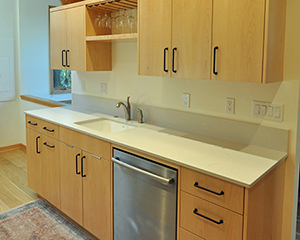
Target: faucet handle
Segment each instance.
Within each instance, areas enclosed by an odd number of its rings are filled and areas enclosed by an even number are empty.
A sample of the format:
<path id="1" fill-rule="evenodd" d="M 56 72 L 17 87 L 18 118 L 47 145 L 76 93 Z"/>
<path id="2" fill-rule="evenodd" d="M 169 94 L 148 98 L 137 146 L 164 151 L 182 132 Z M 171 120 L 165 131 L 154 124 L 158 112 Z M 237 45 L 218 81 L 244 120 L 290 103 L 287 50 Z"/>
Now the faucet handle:
<path id="1" fill-rule="evenodd" d="M 139 118 L 138 123 L 144 123 L 143 118 L 143 111 L 139 108 L 137 108 L 137 113 L 139 113 L 138 116 L 139 114 Z"/>

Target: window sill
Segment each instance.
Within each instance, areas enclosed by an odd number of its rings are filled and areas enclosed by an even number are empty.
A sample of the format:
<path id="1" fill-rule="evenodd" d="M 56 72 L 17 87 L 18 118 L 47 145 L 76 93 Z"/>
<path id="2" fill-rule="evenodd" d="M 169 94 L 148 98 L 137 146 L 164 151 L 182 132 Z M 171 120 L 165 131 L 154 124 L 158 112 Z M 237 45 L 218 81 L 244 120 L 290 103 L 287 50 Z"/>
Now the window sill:
<path id="1" fill-rule="evenodd" d="M 45 98 L 42 98 L 31 95 L 20 95 L 20 98 L 23 100 L 35 103 L 46 106 L 51 107 L 60 107 L 65 106 L 70 104 L 65 101 L 63 102 L 50 100 Z"/>

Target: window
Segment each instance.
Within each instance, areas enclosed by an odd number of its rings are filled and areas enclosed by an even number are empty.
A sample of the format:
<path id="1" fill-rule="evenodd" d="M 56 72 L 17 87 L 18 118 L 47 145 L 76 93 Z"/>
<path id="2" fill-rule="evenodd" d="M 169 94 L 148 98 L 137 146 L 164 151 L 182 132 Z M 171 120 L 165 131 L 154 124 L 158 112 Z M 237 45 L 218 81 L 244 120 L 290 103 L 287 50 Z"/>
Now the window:
<path id="1" fill-rule="evenodd" d="M 52 88 L 52 94 L 65 93 L 70 93 L 71 91 L 71 71 L 69 70 L 52 70 L 51 84 Z"/>

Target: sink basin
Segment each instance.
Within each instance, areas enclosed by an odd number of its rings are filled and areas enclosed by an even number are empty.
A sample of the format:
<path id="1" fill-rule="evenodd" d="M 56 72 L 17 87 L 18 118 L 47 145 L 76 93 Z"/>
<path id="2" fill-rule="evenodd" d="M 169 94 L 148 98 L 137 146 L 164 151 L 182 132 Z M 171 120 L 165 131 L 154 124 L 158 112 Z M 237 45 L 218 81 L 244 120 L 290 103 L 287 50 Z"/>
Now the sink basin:
<path id="1" fill-rule="evenodd" d="M 120 122 L 112 120 L 105 118 L 97 118 L 99 119 L 94 119 L 90 120 L 75 122 L 74 123 L 79 125 L 82 126 L 106 133 L 114 133 L 130 129 L 137 127 L 136 125 Z"/>

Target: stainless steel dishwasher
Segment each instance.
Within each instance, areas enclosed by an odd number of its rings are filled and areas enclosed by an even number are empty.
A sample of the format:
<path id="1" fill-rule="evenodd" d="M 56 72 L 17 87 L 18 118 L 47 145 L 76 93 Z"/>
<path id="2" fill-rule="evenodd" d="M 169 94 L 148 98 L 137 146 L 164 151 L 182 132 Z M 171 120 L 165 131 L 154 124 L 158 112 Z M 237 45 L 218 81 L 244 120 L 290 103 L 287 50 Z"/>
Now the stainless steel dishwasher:
<path id="1" fill-rule="evenodd" d="M 114 162 L 114 240 L 176 240 L 176 235 L 177 198 L 177 170 L 130 153 L 114 148 L 112 161 Z"/>

